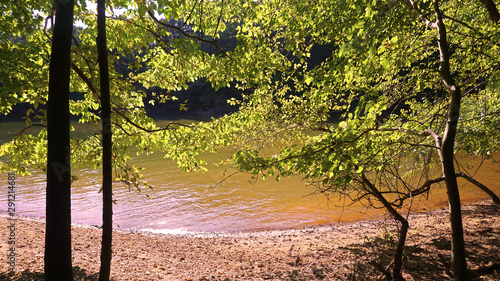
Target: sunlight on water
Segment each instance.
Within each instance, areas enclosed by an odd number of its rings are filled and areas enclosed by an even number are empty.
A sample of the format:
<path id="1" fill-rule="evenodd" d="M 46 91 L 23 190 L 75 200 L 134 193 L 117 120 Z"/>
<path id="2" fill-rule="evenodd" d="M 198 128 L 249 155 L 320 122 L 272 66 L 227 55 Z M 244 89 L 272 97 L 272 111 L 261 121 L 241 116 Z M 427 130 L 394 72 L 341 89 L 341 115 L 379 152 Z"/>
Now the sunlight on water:
<path id="1" fill-rule="evenodd" d="M 153 233 L 158 234 L 171 234 L 176 235 L 187 234 L 189 233 L 186 228 L 170 229 L 160 229 L 146 228 L 142 228 L 141 231 Z"/>
<path id="2" fill-rule="evenodd" d="M 181 173 L 172 161 L 163 159 L 163 155 L 158 152 L 148 156 L 140 156 L 134 160 L 134 165 L 145 167 L 144 176 L 154 186 L 154 190 L 130 191 L 124 185 L 114 184 L 114 199 L 118 200 L 114 208 L 114 226 L 121 229 L 144 230 L 156 233 L 184 234 L 195 231 L 229 231 L 294 228 L 313 225 L 352 221 L 363 219 L 377 218 L 381 212 L 370 210 L 359 204 L 343 209 L 343 202 L 333 198 L 331 202 L 321 195 L 310 195 L 315 189 L 306 186 L 300 177 L 283 178 L 280 182 L 269 180 L 252 181 L 248 174 L 237 174 L 222 185 L 214 186 L 224 178 L 223 168 L 211 167 L 207 173 Z M 102 195 L 98 192 L 101 185 L 101 172 L 89 169 L 80 169 L 73 172 L 79 179 L 72 185 L 72 221 L 79 223 L 102 225 Z M 21 215 L 43 217 L 45 213 L 45 176 L 39 172 L 29 176 L 17 177 L 17 213 Z M 500 193 L 499 166 L 488 160 L 477 175 L 478 180 L 488 186 L 498 194 Z M 423 210 L 443 207 L 447 204 L 445 188 L 441 188 L 433 192 L 430 201 L 420 196 L 418 209 Z M 482 191 L 460 179 L 462 199 L 465 203 L 487 197 Z M 219 162 L 217 154 L 207 155 L 209 161 Z M 6 204 L 1 202 L 0 211 L 6 213 Z"/>

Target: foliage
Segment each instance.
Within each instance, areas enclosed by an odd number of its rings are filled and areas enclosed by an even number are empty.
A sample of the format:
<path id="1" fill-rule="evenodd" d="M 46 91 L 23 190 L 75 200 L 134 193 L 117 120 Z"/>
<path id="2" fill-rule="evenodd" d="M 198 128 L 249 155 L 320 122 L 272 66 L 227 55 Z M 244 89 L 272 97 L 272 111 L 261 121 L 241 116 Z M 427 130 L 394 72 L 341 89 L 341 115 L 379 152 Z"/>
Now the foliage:
<path id="1" fill-rule="evenodd" d="M 277 1 L 259 2 L 263 10 L 272 11 L 274 22 L 259 21 L 258 16 L 243 14 L 244 22 L 250 22 L 258 27 L 240 30 L 240 43 L 270 40 L 267 46 L 286 56 L 285 69 L 281 66 L 280 81 L 269 80 L 258 88 L 242 103 L 242 107 L 264 112 L 270 128 L 278 121 L 324 132 L 297 148 L 287 147 L 277 156 L 260 158 L 258 150 L 241 150 L 233 157 L 238 167 L 264 176 L 298 174 L 332 187 L 346 187 L 360 173 L 384 171 L 390 167 L 399 168 L 402 155 L 406 160 L 405 174 L 432 167 L 421 163 L 431 164 L 437 160 L 435 141 L 428 132 L 441 135 L 445 128 L 449 99 L 438 68 L 440 61 L 435 31 L 427 28 L 407 5 L 392 1 L 353 1 L 336 3 L 317 1 L 313 3 L 298 1 L 287 2 L 286 9 L 278 5 Z M 498 110 L 499 102 L 495 78 L 498 72 L 495 37 L 498 33 L 496 25 L 492 24 L 480 4 L 474 2 L 466 12 L 453 2 L 445 2 L 441 8 L 445 13 L 452 55 L 452 65 L 455 78 L 464 90 L 464 106 L 455 150 L 490 157 L 498 148 Z M 335 46 L 330 57 L 316 67 L 307 67 L 308 51 L 316 44 L 328 44 L 334 42 Z M 344 117 L 338 127 L 325 122 L 343 112 Z M 431 7 L 422 2 L 421 9 L 430 8 L 425 14 L 431 14 Z M 262 30 L 273 30 L 273 35 L 261 34 Z M 473 16 L 475 26 L 469 25 Z M 287 79 L 294 83 L 283 83 Z M 432 178 L 435 174 L 425 176 Z"/>
<path id="2" fill-rule="evenodd" d="M 395 1 L 342 1 L 337 3 L 269 0 L 256 2 L 212 1 L 208 3 L 159 1 L 135 2 L 132 10 L 128 1 L 113 1 L 108 8 L 112 16 L 108 21 L 110 61 L 116 67 L 110 72 L 113 112 L 114 166 L 126 169 L 132 154 L 128 148 L 135 146 L 137 154 L 160 150 L 178 162 L 182 170 L 204 170 L 200 154 L 229 144 L 241 149 L 233 158 L 239 167 L 265 177 L 298 173 L 329 187 L 347 186 L 362 172 L 379 172 L 399 165 L 399 155 L 407 158 L 409 163 L 433 163 L 436 158 L 431 137 L 418 134 L 429 129 L 438 133 L 444 131 L 447 96 L 438 71 L 439 57 L 434 31 L 421 24 L 409 7 Z M 453 1 L 442 4 L 447 23 L 455 76 L 465 89 L 464 110 L 455 149 L 489 157 L 497 149 L 498 100 L 496 77 L 497 27 L 490 22 L 480 3 L 473 2 L 466 13 Z M 34 107 L 26 112 L 26 124 L 45 124 L 45 117 L 46 83 L 51 17 L 51 7 L 33 3 L 5 5 L 2 33 L 2 59 L 6 67 L 2 68 L 2 112 L 7 113 L 15 103 L 30 102 Z M 241 98 L 227 101 L 241 108 L 238 113 L 192 127 L 174 123 L 161 129 L 144 111 L 146 89 L 162 88 L 169 92 L 181 89 L 201 78 L 206 79 L 216 88 L 231 85 L 244 92 Z M 84 1 L 79 1 L 75 11 L 76 19 L 82 23 L 73 46 L 73 66 L 71 90 L 84 93 L 83 98 L 71 100 L 71 112 L 82 123 L 98 123 L 100 107 L 95 47 L 96 15 Z M 12 142 L 2 145 L 2 171 L 16 169 L 21 174 L 43 166 L 45 133 L 21 134 Z M 75 132 L 72 147 L 74 164 L 100 167 L 100 134 L 96 133 L 83 138 Z M 305 138 L 304 130 L 320 131 L 303 143 L 296 141 L 273 157 L 258 157 L 260 148 L 283 136 Z M 233 34 L 237 41 L 234 47 L 221 49 L 215 40 Z M 6 19 L 21 13 L 31 19 L 16 24 Z M 427 164 L 401 168 L 407 173 L 430 168 Z M 158 97 L 158 101 L 168 102 L 179 98 L 169 94 Z M 333 118 L 343 120 L 338 126 L 327 122 Z M 26 146 L 37 147 L 35 153 L 27 154 Z M 420 9 L 431 9 L 423 1 Z M 157 18 L 147 11 L 156 11 Z M 322 55 L 316 55 L 319 45 Z"/>
<path id="3" fill-rule="evenodd" d="M 327 186 L 348 186 L 359 173 L 382 171 L 398 164 L 401 154 L 412 163 L 431 163 L 433 139 L 421 133 L 429 129 L 439 134 L 444 130 L 447 96 L 438 70 L 439 60 L 435 31 L 421 23 L 408 5 L 395 1 L 317 1 L 313 2 L 268 0 L 256 2 L 224 1 L 197 2 L 181 1 L 153 1 L 143 2 L 113 1 L 108 8 L 112 15 L 108 21 L 110 61 L 116 67 L 110 72 L 113 111 L 114 167 L 126 167 L 131 156 L 130 147 L 135 146 L 139 153 L 161 150 L 177 161 L 183 170 L 204 169 L 199 154 L 229 145 L 242 149 L 233 157 L 238 167 L 265 176 L 303 174 L 314 182 L 320 181 Z M 492 24 L 480 3 L 472 2 L 466 12 L 454 0 L 441 4 L 448 29 L 454 75 L 464 89 L 464 110 L 455 149 L 489 157 L 498 149 L 497 134 L 498 114 L 497 73 L 498 27 Z M 26 112 L 26 124 L 45 124 L 45 119 L 46 85 L 52 6 L 26 2 L 22 4 L 3 4 L 2 38 L 1 111 L 6 114 L 17 103 L 30 102 L 34 107 Z M 216 88 L 230 85 L 244 92 L 241 98 L 228 101 L 241 107 L 238 113 L 195 126 L 173 123 L 166 128 L 159 128 L 144 110 L 145 89 L 157 87 L 169 91 L 183 89 L 199 79 L 206 79 Z M 81 23 L 73 45 L 72 91 L 84 93 L 83 98 L 71 100 L 71 112 L 82 123 L 99 123 L 100 104 L 97 62 L 95 50 L 96 16 L 86 1 L 78 1 L 75 12 L 76 19 Z M 38 133 L 20 135 L 1 149 L 3 171 L 15 169 L 21 173 L 43 166 L 45 134 L 44 129 Z M 72 143 L 73 161 L 77 164 L 98 167 L 100 163 L 100 136 L 97 132 L 83 138 L 75 133 Z M 262 148 L 270 139 L 293 134 L 303 139 L 305 129 L 321 132 L 302 143 L 296 142 L 273 157 L 258 157 L 259 151 L 246 148 Z M 236 44 L 224 49 L 217 45 L 217 39 L 235 35 Z M 431 4 L 423 0 L 419 5 L 426 16 L 431 14 Z M 166 102 L 179 98 L 166 94 L 157 100 Z M 427 165 L 404 168 L 408 174 Z M 36 152 L 28 155 L 23 147 L 37 147 Z M 337 126 L 327 122 L 333 118 L 344 120 Z M 16 22 L 8 19 L 20 16 L 26 20 Z M 319 45 L 322 55 L 316 55 Z"/>
<path id="4" fill-rule="evenodd" d="M 481 1 L 413 1 L 375 0 L 309 1 L 289 0 L 238 1 L 234 0 L 206 1 L 167 0 L 135 1 L 110 1 L 107 24 L 109 63 L 115 66 L 110 72 L 113 134 L 113 167 L 125 173 L 118 177 L 130 183 L 143 180 L 138 169 L 127 164 L 133 154 L 161 151 L 167 157 L 175 160 L 182 171 L 206 171 L 202 154 L 230 146 L 237 150 L 228 162 L 261 178 L 276 178 L 300 173 L 322 193 L 343 195 L 366 200 L 377 208 L 382 203 L 366 182 L 372 183 L 396 207 L 401 207 L 413 192 L 420 194 L 426 184 L 441 177 L 441 141 L 449 133 L 449 112 L 457 109 L 451 102 L 450 79 L 443 74 L 443 66 L 449 65 L 451 78 L 461 90 L 462 106 L 454 149 L 482 157 L 491 157 L 499 148 L 500 103 L 498 77 L 499 26 L 492 22 Z M 0 71 L 0 113 L 8 113 L 16 103 L 29 102 L 34 106 L 26 112 L 27 124 L 45 124 L 47 65 L 51 34 L 51 6 L 28 1 L 21 4 L 2 3 L 0 53 L 4 67 Z M 241 96 L 230 98 L 228 103 L 239 107 L 238 112 L 205 122 L 194 124 L 171 123 L 161 129 L 146 112 L 144 99 L 156 89 L 163 89 L 154 103 L 176 101 L 184 106 L 186 98 L 171 93 L 208 81 L 215 90 L 224 87 L 233 87 L 241 92 Z M 84 93 L 83 98 L 72 100 L 70 110 L 80 123 L 100 123 L 100 90 L 95 49 L 96 15 L 84 0 L 77 2 L 75 17 L 82 25 L 74 39 L 71 91 Z M 1 171 L 17 170 L 21 174 L 43 166 L 46 132 L 23 134 L 0 148 Z M 101 161 L 100 132 L 82 137 L 75 132 L 72 146 L 73 164 L 99 167 Z M 434 27 L 432 19 L 441 14 L 447 34 L 444 38 Z M 449 57 L 443 54 L 442 38 L 446 39 Z M 29 148 L 37 148 L 35 153 L 28 154 Z M 226 36 L 232 39 L 220 44 Z"/>

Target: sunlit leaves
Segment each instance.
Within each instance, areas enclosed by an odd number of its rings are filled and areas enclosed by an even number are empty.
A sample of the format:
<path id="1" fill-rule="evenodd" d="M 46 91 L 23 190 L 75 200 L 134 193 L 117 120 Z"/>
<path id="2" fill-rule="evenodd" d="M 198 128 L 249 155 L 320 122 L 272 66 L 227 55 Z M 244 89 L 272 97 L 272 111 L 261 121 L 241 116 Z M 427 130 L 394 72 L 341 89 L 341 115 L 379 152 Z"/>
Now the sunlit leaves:
<path id="1" fill-rule="evenodd" d="M 205 171 L 204 153 L 214 152 L 227 145 L 238 151 L 231 159 L 237 167 L 264 178 L 302 174 L 311 182 L 346 188 L 362 173 L 382 173 L 388 169 L 419 170 L 423 165 L 412 166 L 400 163 L 403 156 L 417 163 L 430 163 L 435 154 L 434 139 L 417 134 L 429 129 L 442 133 L 447 105 L 447 92 L 441 83 L 436 33 L 421 23 L 406 4 L 389 0 L 365 1 L 298 1 L 265 0 L 261 1 L 142 1 L 114 0 L 108 8 L 110 17 L 107 21 L 112 93 L 115 167 L 125 167 L 132 154 L 159 152 L 176 161 L 183 171 Z M 491 24 L 479 3 L 469 1 L 466 9 L 454 0 L 443 3 L 451 48 L 453 72 L 466 92 L 457 148 L 481 155 L 487 155 L 498 149 L 497 135 L 498 87 L 489 81 L 497 72 L 499 30 L 497 25 Z M 45 31 L 41 28 L 52 6 L 29 1 L 16 5 L 7 5 L 0 21 L 1 34 L 16 35 L 16 40 L 0 40 L 2 62 L 0 111 L 5 114 L 17 102 L 28 102 L 35 106 L 46 100 L 47 65 L 50 42 L 50 23 Z M 170 93 L 157 96 L 155 102 L 169 102 L 178 97 L 181 110 L 186 98 L 169 92 L 185 88 L 191 83 L 203 77 L 215 88 L 236 87 L 243 92 L 241 99 L 231 99 L 229 103 L 240 106 L 239 112 L 210 122 L 202 122 L 195 125 L 175 124 L 161 129 L 144 111 L 143 97 L 148 88 L 159 87 Z M 75 15 L 80 25 L 73 47 L 72 91 L 82 93 L 82 97 L 71 102 L 71 112 L 82 123 L 99 123 L 100 109 L 97 58 L 95 52 L 95 13 L 85 1 L 78 1 Z M 80 165 L 99 166 L 100 136 L 98 130 L 94 135 L 76 138 L 72 144 Z M 10 144 L 2 147 L 5 154 L 20 155 L 9 167 L 32 163 L 33 159 Z M 235 48 L 219 50 L 216 45 L 222 34 L 236 38 Z M 30 141 L 43 144 L 41 135 L 18 142 L 28 148 Z M 32 20 L 17 22 L 8 20 L 23 14 L 31 15 Z M 43 121 L 43 113 L 32 110 L 25 117 L 41 116 L 36 120 Z M 425 15 L 433 16 L 427 2 L 421 1 Z M 173 26 L 172 19 L 183 19 Z M 331 119 L 343 121 L 337 126 Z M 277 147 L 266 148 L 275 142 Z M 230 28 L 235 33 L 224 33 Z M 319 57 L 318 49 L 325 50 Z"/>
<path id="2" fill-rule="evenodd" d="M 439 74 L 440 61 L 435 31 L 427 28 L 406 5 L 393 1 L 351 1 L 336 3 L 333 10 L 327 2 L 288 1 L 285 13 L 270 1 L 258 2 L 265 7 L 254 11 L 274 9 L 274 21 L 258 21 L 257 12 L 244 14 L 241 18 L 253 19 L 239 29 L 240 43 L 250 44 L 248 38 L 258 41 L 267 28 L 277 31 L 260 42 L 271 48 L 278 47 L 290 62 L 280 75 L 283 83 L 267 83 L 255 91 L 244 106 L 268 110 L 268 121 L 280 115 L 283 121 L 300 124 L 307 128 L 322 128 L 326 131 L 321 137 L 317 137 L 294 148 L 286 147 L 278 154 L 269 157 L 257 149 L 241 150 L 233 158 L 238 167 L 262 178 L 277 175 L 302 174 L 311 182 L 331 187 L 354 187 L 353 181 L 362 172 L 386 178 L 383 173 L 402 176 L 420 173 L 429 177 L 437 158 L 436 141 L 428 132 L 442 133 L 446 124 L 447 94 Z M 498 99 L 476 88 L 498 72 L 494 62 L 498 57 L 496 43 L 490 39 L 497 36 L 494 25 L 489 24 L 486 13 L 478 11 L 478 2 L 467 13 L 454 2 L 446 2 L 442 7 L 450 17 L 446 19 L 450 36 L 453 71 L 469 90 L 464 101 L 467 107 L 460 125 L 462 137 L 458 137 L 456 148 L 481 155 L 489 155 L 498 148 L 497 134 Z M 308 45 L 334 42 L 331 56 L 313 68 L 307 66 L 306 58 L 310 55 Z M 323 125 L 333 110 L 346 112 L 352 105 L 354 114 L 343 114 L 345 120 L 336 127 Z M 430 6 L 422 5 L 425 15 L 433 16 L 432 10 L 426 11 Z M 317 16 L 319 6 L 324 16 Z M 480 132 L 492 137 L 479 137 Z M 472 10 L 475 14 L 471 21 Z"/>
<path id="3" fill-rule="evenodd" d="M 463 105 L 461 121 L 458 128 L 460 133 L 457 138 L 457 151 L 463 150 L 470 154 L 488 158 L 492 156 L 492 153 L 500 149 L 500 121 L 500 96 L 498 92 L 496 83 L 493 83 L 488 86 L 483 95 L 469 98 L 463 100 Z"/>
<path id="4" fill-rule="evenodd" d="M 34 169 L 44 170 L 46 161 L 45 159 L 47 151 L 46 142 L 46 128 L 41 129 L 33 128 L 30 134 L 17 135 L 11 142 L 0 145 L 0 157 L 2 160 L 0 167 L 0 173 L 16 170 L 16 173 L 23 175 L 28 174 Z"/>

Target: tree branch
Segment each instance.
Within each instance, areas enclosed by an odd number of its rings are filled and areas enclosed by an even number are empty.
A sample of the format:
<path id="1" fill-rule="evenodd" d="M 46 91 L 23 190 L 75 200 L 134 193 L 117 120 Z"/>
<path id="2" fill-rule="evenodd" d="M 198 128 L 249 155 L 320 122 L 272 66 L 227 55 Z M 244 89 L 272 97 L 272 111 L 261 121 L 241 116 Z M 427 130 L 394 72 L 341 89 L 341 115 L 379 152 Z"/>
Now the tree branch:
<path id="1" fill-rule="evenodd" d="M 430 191 L 431 185 L 444 181 L 445 176 L 429 180 L 428 180 L 418 188 L 411 192 L 395 200 L 394 200 L 392 204 L 398 207 L 402 206 L 404 201 L 410 198 Z M 470 176 L 462 172 L 459 172 L 455 174 L 457 177 L 461 177 L 465 179 L 478 187 L 491 197 L 495 204 L 500 204 L 500 198 L 492 191 L 487 187 L 476 180 Z"/>
<path id="2" fill-rule="evenodd" d="M 392 204 L 398 207 L 402 206 L 405 200 L 410 198 L 430 191 L 431 185 L 434 184 L 441 182 L 445 180 L 445 177 L 439 177 L 439 178 L 428 180 L 422 185 L 418 188 L 413 191 L 411 191 L 407 194 L 395 200 Z M 398 202 L 399 200 L 399 203 L 395 203 Z"/>
<path id="3" fill-rule="evenodd" d="M 491 197 L 494 203 L 498 205 L 500 205 L 500 198 L 492 191 L 484 185 L 479 182 L 470 176 L 462 172 L 460 172 L 456 174 L 457 177 L 461 177 L 467 180 L 478 187 Z"/>
<path id="4" fill-rule="evenodd" d="M 179 32 L 184 36 L 188 38 L 194 39 L 198 41 L 207 43 L 211 44 L 217 48 L 224 56 L 228 57 L 228 56 L 224 50 L 218 46 L 216 41 L 214 40 L 208 40 L 197 36 L 191 35 L 187 33 L 181 28 L 168 24 L 157 19 L 153 13 L 149 9 L 147 12 L 151 19 L 152 19 L 159 24 L 167 28 L 173 29 Z"/>
<path id="5" fill-rule="evenodd" d="M 194 126 L 192 125 L 188 125 L 176 122 L 170 122 L 164 127 L 156 129 L 148 129 L 134 122 L 124 114 L 117 109 L 113 107 L 113 111 L 117 114 L 119 115 L 129 123 L 135 127 L 143 131 L 150 133 L 156 132 L 163 131 L 170 129 L 169 127 L 173 125 L 187 127 L 191 128 Z"/>
<path id="6" fill-rule="evenodd" d="M 89 78 L 85 75 L 81 69 L 72 62 L 71 65 L 71 69 L 75 71 L 77 74 L 84 82 L 89 88 L 92 93 L 97 100 L 100 100 L 100 97 L 98 96 L 98 92 L 97 90 Z"/>
<path id="7" fill-rule="evenodd" d="M 436 147 L 438 150 L 441 149 L 441 136 L 436 133 L 431 129 L 430 128 L 423 131 L 417 132 L 419 131 L 413 131 L 405 129 L 401 127 L 396 127 L 398 128 L 381 128 L 377 129 L 377 131 L 386 132 L 390 132 L 399 131 L 407 134 L 412 135 L 423 137 L 431 136 L 435 141 L 436 143 Z"/>
<path id="8" fill-rule="evenodd" d="M 489 14 L 490 18 L 492 22 L 497 23 L 500 19 L 500 15 L 498 10 L 493 0 L 480 0 L 484 5 Z"/>
<path id="9" fill-rule="evenodd" d="M 18 138 L 28 130 L 34 127 L 42 127 L 46 128 L 48 126 L 44 124 L 33 124 L 23 129 L 17 134 L 13 140 L 13 144 L 17 146 L 16 142 Z"/>
<path id="10" fill-rule="evenodd" d="M 426 18 L 417 5 L 415 1 L 411 0 L 408 0 L 409 4 L 410 4 L 412 9 L 416 12 L 419 19 L 423 22 L 431 29 L 437 29 L 437 23 L 435 22 L 433 22 Z"/>

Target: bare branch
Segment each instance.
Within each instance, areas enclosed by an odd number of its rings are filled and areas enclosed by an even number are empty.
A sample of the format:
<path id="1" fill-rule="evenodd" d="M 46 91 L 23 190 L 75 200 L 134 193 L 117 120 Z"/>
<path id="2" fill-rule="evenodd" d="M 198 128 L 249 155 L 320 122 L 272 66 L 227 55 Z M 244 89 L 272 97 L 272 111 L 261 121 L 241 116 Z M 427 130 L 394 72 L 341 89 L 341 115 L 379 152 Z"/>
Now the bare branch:
<path id="1" fill-rule="evenodd" d="M 411 191 L 407 194 L 402 197 L 401 197 L 394 201 L 393 202 L 392 204 L 398 207 L 402 206 L 405 200 L 430 191 L 431 185 L 444 181 L 446 179 L 443 177 L 439 177 L 439 178 L 428 180 L 422 185 L 418 188 L 413 191 Z"/>
<path id="2" fill-rule="evenodd" d="M 431 185 L 444 181 L 445 176 L 437 178 L 428 180 L 418 188 L 399 198 L 393 201 L 393 205 L 398 207 L 402 206 L 404 201 L 410 198 L 430 191 Z M 497 195 L 484 185 L 479 182 L 470 176 L 462 172 L 459 172 L 455 174 L 457 177 L 461 177 L 467 180 L 478 187 L 490 196 L 495 204 L 500 204 L 500 199 Z"/>
<path id="3" fill-rule="evenodd" d="M 470 176 L 462 172 L 460 172 L 456 174 L 457 177 L 461 177 L 467 180 L 478 187 L 491 197 L 494 203 L 500 205 L 500 198 L 492 191 L 484 185 L 479 182 Z"/>

